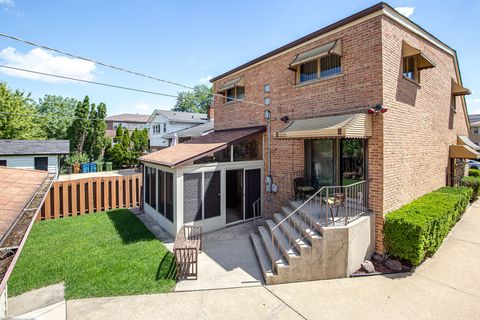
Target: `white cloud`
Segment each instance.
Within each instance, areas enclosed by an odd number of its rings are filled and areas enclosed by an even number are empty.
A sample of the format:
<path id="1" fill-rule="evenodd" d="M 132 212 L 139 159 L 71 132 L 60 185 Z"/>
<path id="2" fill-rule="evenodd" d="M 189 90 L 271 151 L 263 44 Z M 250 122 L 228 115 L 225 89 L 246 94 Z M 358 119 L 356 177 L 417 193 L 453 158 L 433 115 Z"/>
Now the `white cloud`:
<path id="1" fill-rule="evenodd" d="M 414 14 L 415 8 L 416 7 L 410 7 L 407 6 L 403 7 L 397 7 L 394 9 L 406 17 L 409 18 Z"/>
<path id="2" fill-rule="evenodd" d="M 209 84 L 209 82 L 213 77 L 211 75 L 207 75 L 209 76 L 204 77 L 200 79 L 199 78 L 199 83 L 204 84 Z"/>
<path id="3" fill-rule="evenodd" d="M 12 0 L 0 0 L 0 5 L 3 5 L 9 7 L 13 7 L 14 5 L 14 1 Z"/>
<path id="4" fill-rule="evenodd" d="M 55 55 L 47 51 L 40 48 L 33 49 L 26 53 L 22 53 L 11 47 L 8 47 L 0 51 L 0 60 L 4 65 L 58 75 L 86 80 L 94 80 L 95 63 L 78 59 Z M 0 68 L 0 72 L 13 76 L 24 78 L 33 79 L 56 83 L 63 82 L 70 82 L 67 80 L 10 69 Z"/>
<path id="5" fill-rule="evenodd" d="M 134 105 L 133 108 L 142 112 L 146 112 L 147 114 L 152 112 L 153 111 L 153 107 L 152 109 L 148 104 L 141 102 Z"/>

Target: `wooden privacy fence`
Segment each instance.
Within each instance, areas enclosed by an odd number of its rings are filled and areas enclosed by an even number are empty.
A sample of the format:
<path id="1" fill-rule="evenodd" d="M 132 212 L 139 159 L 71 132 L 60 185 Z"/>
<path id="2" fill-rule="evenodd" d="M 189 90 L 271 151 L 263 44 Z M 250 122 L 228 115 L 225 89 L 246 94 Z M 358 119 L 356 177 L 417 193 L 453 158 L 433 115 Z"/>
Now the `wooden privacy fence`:
<path id="1" fill-rule="evenodd" d="M 96 177 L 86 178 L 77 180 L 59 181 L 55 181 L 46 197 L 40 213 L 37 217 L 37 220 L 43 220 L 56 219 L 70 216 L 74 216 L 120 208 L 130 208 L 140 206 L 142 179 L 142 174 L 132 174 L 134 175 Z"/>

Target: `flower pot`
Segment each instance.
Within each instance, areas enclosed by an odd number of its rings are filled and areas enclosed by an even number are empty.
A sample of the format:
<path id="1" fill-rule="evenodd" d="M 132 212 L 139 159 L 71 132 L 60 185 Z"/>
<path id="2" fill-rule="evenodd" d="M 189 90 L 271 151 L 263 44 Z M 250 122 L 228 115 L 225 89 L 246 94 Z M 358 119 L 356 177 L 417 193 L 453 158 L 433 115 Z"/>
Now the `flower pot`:
<path id="1" fill-rule="evenodd" d="M 105 162 L 105 170 L 108 171 L 112 171 L 112 162 Z"/>
<path id="2" fill-rule="evenodd" d="M 66 167 L 67 171 L 67 174 L 72 174 L 73 169 L 72 166 L 68 166 Z"/>
<path id="3" fill-rule="evenodd" d="M 80 164 L 78 163 L 74 163 L 73 166 L 73 173 L 80 173 Z"/>

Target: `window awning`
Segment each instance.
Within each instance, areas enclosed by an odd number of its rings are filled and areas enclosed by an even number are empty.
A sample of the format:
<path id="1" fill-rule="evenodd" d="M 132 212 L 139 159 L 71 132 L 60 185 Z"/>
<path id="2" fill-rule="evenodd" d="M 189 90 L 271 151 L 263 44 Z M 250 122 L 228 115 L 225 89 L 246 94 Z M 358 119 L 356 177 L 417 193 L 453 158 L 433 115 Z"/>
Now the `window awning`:
<path id="1" fill-rule="evenodd" d="M 405 42 L 403 42 L 402 53 L 403 51 L 403 57 L 417 56 L 417 69 L 420 70 L 431 68 L 435 67 L 436 66 L 434 62 L 424 54 L 421 50 L 414 47 L 410 45 Z"/>
<path id="2" fill-rule="evenodd" d="M 294 69 L 299 65 L 304 63 L 321 57 L 330 54 L 342 55 L 342 46 L 341 39 L 333 41 L 316 48 L 310 50 L 302 53 L 298 54 L 290 64 L 290 68 Z"/>
<path id="3" fill-rule="evenodd" d="M 244 76 L 242 76 L 237 78 L 236 78 L 226 82 L 223 85 L 217 92 L 223 92 L 229 89 L 239 86 L 243 87 L 244 85 Z"/>
<path id="4" fill-rule="evenodd" d="M 452 79 L 452 95 L 457 96 L 462 96 L 471 94 L 471 91 L 457 83 Z"/>
<path id="5" fill-rule="evenodd" d="M 341 115 L 326 117 L 315 118 L 296 120 L 292 122 L 283 129 L 276 133 L 276 138 L 296 138 L 300 139 L 319 138 L 338 138 L 342 137 L 347 138 L 364 138 L 372 136 L 372 123 L 370 115 L 363 113 L 358 114 Z"/>
<path id="6" fill-rule="evenodd" d="M 175 145 L 141 157 L 139 160 L 143 162 L 152 163 L 172 167 L 177 167 L 194 161 L 208 155 L 226 148 L 231 144 L 248 137 L 265 131 L 265 126 L 257 126 L 255 127 L 251 127 L 236 129 L 223 130 L 215 131 L 207 135 L 199 137 L 189 141 Z"/>
<path id="7" fill-rule="evenodd" d="M 449 154 L 450 158 L 469 159 L 480 159 L 480 147 L 474 143 L 466 136 L 457 136 L 457 145 L 451 145 L 449 148 Z"/>
<path id="8" fill-rule="evenodd" d="M 465 145 L 477 151 L 480 151 L 480 146 L 479 146 L 470 140 L 467 136 L 466 136 L 461 135 L 457 136 L 457 145 Z"/>

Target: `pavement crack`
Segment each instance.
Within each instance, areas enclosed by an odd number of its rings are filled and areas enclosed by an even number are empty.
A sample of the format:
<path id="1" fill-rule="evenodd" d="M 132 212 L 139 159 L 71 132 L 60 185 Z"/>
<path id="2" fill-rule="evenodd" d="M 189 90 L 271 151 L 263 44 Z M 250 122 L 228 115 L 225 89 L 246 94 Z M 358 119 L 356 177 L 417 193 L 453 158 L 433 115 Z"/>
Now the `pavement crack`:
<path id="1" fill-rule="evenodd" d="M 475 298 L 480 299 L 480 296 L 478 296 L 474 294 L 468 292 L 457 288 L 441 281 L 434 279 L 431 278 L 421 274 L 417 274 L 417 276 L 436 283 L 447 287 L 459 292 L 466 294 Z"/>
<path id="2" fill-rule="evenodd" d="M 472 244 L 479 246 L 480 246 L 480 243 L 472 241 L 462 239 L 454 237 L 455 236 L 451 236 L 450 238 L 456 240 Z"/>
<path id="3" fill-rule="evenodd" d="M 282 303 L 298 315 L 303 319 L 307 320 L 309 318 L 307 318 L 303 315 L 300 312 L 290 305 L 280 297 L 270 290 L 267 286 L 263 285 L 262 287 L 271 294 Z"/>

